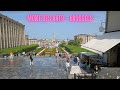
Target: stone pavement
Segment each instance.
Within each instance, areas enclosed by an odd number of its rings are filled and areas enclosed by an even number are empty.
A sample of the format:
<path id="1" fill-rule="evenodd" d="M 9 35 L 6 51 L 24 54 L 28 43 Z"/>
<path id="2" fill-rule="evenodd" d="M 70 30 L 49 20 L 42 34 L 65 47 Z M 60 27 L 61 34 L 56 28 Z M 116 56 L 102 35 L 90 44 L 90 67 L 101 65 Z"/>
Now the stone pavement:
<path id="1" fill-rule="evenodd" d="M 13 63 L 14 64 L 10 64 L 10 63 L 9 59 L 0 59 L 0 79 L 67 79 L 67 72 L 65 70 L 64 64 L 61 63 L 63 62 L 60 62 L 56 63 L 56 61 L 55 57 L 45 57 L 35 56 L 33 57 L 34 61 L 34 65 L 32 66 L 30 66 L 30 62 L 29 57 L 15 57 Z"/>
<path id="2" fill-rule="evenodd" d="M 99 72 L 97 77 L 95 78 L 98 79 L 120 79 L 120 67 L 103 67 L 101 71 Z"/>

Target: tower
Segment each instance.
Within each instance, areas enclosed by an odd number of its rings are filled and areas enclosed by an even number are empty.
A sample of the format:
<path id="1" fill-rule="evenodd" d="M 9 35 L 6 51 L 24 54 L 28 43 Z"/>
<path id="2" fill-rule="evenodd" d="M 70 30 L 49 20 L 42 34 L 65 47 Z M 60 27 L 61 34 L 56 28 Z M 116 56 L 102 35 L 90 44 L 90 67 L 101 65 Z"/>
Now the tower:
<path id="1" fill-rule="evenodd" d="M 55 41 L 55 33 L 53 33 L 53 41 Z"/>

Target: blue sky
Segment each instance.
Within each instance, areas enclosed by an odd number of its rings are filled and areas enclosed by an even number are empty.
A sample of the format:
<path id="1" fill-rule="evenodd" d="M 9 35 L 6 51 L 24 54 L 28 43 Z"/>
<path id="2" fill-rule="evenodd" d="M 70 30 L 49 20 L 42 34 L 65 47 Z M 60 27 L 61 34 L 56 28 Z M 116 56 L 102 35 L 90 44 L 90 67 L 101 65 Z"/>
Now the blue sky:
<path id="1" fill-rule="evenodd" d="M 106 18 L 106 12 L 104 11 L 0 11 L 0 13 L 5 15 L 11 18 L 24 24 L 25 26 L 25 32 L 30 38 L 45 39 L 52 39 L 53 33 L 55 33 L 56 40 L 57 39 L 73 39 L 75 35 L 80 34 L 89 34 L 96 35 L 94 34 L 100 35 L 103 33 L 99 32 L 99 29 L 101 22 L 105 22 Z M 66 22 L 57 22 L 59 23 L 53 22 L 31 22 L 31 23 L 26 20 L 26 16 L 30 14 L 46 14 L 51 15 L 62 14 L 66 17 L 69 17 L 70 15 L 77 14 L 85 14 L 94 16 L 94 21 L 92 22 L 78 22 L 76 23 L 70 22 L 67 20 L 64 21 Z"/>

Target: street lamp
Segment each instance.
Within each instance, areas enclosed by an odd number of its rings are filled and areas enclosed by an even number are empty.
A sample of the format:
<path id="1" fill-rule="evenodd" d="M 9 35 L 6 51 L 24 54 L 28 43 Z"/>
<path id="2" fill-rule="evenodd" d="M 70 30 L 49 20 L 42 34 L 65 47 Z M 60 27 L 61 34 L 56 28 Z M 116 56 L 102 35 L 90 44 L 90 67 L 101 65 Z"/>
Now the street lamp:
<path id="1" fill-rule="evenodd" d="M 101 22 L 101 26 L 99 28 L 99 32 L 104 32 L 105 28 L 103 27 L 103 23 L 104 23 L 106 22 Z"/>

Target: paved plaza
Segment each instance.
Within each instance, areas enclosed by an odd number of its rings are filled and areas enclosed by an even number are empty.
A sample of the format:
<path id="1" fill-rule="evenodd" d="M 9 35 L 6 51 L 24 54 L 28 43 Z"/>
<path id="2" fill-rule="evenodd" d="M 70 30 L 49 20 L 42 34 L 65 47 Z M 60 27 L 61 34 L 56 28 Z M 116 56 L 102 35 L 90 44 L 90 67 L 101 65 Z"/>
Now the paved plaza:
<path id="1" fill-rule="evenodd" d="M 14 57 L 13 65 L 12 63 L 11 65 L 9 59 L 0 59 L 0 79 L 67 79 L 67 75 L 68 75 L 66 71 L 65 72 L 65 67 L 64 62 L 57 62 L 56 64 L 56 58 L 54 57 L 47 57 L 33 56 L 34 62 L 35 63 L 31 66 L 30 67 L 30 62 L 29 57 Z"/>

